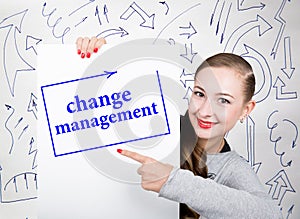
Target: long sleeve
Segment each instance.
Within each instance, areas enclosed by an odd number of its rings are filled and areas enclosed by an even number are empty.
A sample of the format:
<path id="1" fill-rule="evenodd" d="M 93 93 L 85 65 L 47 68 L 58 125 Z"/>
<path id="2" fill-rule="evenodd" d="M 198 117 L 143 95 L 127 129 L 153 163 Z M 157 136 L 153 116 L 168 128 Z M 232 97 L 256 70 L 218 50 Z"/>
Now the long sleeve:
<path id="1" fill-rule="evenodd" d="M 192 208 L 202 216 L 209 219 L 231 218 L 229 219 L 252 218 L 275 219 L 282 218 L 281 212 L 276 204 L 268 195 L 259 181 L 256 175 L 247 162 L 242 159 L 234 152 L 230 152 L 211 157 L 208 161 L 208 170 L 212 169 L 215 176 L 214 180 L 212 179 L 205 179 L 199 176 L 194 176 L 191 171 L 179 169 L 174 169 L 169 178 L 160 191 L 159 196 L 181 203 L 185 203 Z"/>

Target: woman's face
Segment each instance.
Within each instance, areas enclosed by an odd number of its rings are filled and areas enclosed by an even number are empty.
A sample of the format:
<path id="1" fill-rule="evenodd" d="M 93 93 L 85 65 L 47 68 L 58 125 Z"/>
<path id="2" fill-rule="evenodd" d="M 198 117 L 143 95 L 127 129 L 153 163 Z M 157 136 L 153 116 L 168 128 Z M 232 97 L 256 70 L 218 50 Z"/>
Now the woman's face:
<path id="1" fill-rule="evenodd" d="M 229 131 L 246 112 L 246 106 L 244 103 L 244 98 L 242 81 L 234 70 L 226 67 L 207 67 L 198 72 L 194 84 L 193 92 L 190 100 L 189 109 L 189 115 L 191 123 L 198 137 L 204 139 L 209 139 L 217 137 L 224 137 L 225 133 Z"/>

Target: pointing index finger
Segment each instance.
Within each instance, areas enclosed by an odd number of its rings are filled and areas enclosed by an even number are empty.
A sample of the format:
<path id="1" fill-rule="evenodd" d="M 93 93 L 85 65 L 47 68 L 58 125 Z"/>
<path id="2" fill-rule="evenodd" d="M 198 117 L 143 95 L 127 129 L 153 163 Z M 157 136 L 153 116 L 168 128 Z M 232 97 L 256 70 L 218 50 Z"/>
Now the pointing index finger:
<path id="1" fill-rule="evenodd" d="M 140 154 L 138 153 L 127 150 L 123 150 L 119 149 L 117 151 L 122 155 L 132 159 L 142 164 L 153 162 L 155 161 L 154 159 Z"/>

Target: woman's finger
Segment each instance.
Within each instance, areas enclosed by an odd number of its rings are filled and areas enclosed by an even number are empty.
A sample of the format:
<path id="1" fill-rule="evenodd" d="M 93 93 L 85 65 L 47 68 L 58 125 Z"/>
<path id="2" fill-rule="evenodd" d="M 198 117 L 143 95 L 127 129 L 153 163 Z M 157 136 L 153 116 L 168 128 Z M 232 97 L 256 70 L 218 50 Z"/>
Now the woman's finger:
<path id="1" fill-rule="evenodd" d="M 90 58 L 91 55 L 94 51 L 95 46 L 98 39 L 96 37 L 92 37 L 89 42 L 87 49 L 87 53 L 86 54 L 87 58 Z"/>
<path id="2" fill-rule="evenodd" d="M 77 38 L 76 42 L 77 52 L 78 55 L 81 55 L 82 47 L 83 38 L 82 37 L 78 37 L 80 38 Z"/>
<path id="3" fill-rule="evenodd" d="M 106 42 L 105 38 L 100 38 L 98 39 L 97 39 L 96 43 L 95 43 L 93 51 L 96 53 L 96 51 L 97 53 L 99 49 L 105 44 L 106 44 Z"/>
<path id="4" fill-rule="evenodd" d="M 124 150 L 118 149 L 117 151 L 124 156 L 125 156 L 134 160 L 142 164 L 153 162 L 155 162 L 155 159 L 142 155 L 138 153 L 126 150 Z"/>
<path id="5" fill-rule="evenodd" d="M 82 42 L 81 49 L 81 57 L 84 58 L 86 56 L 88 47 L 90 42 L 90 38 L 86 37 L 84 37 Z"/>

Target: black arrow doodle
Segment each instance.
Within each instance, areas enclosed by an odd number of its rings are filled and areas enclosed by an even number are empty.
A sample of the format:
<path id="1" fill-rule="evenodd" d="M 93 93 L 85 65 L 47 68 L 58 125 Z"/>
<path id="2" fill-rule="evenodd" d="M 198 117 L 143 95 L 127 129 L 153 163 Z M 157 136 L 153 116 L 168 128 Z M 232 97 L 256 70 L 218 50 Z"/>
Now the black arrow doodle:
<path id="1" fill-rule="evenodd" d="M 3 68 L 9 88 L 11 95 L 14 96 L 15 94 L 15 85 L 18 73 L 24 71 L 31 71 L 36 69 L 30 65 L 20 54 L 17 42 L 17 33 L 21 33 L 23 21 L 29 9 L 23 11 L 3 19 L 0 23 L 0 30 L 7 30 L 7 34 L 3 43 Z M 9 60 L 14 60 L 14 65 L 8 65 Z"/>
<path id="2" fill-rule="evenodd" d="M 18 137 L 18 139 L 19 141 L 22 136 L 27 130 L 29 126 L 28 123 L 23 129 Z"/>
<path id="3" fill-rule="evenodd" d="M 9 133 L 11 137 L 11 144 L 9 152 L 9 154 L 11 154 L 14 146 L 14 138 L 13 134 L 9 128 L 8 128 L 7 124 L 10 119 L 14 113 L 15 111 L 15 110 L 12 106 L 5 104 L 5 105 L 7 109 L 8 110 L 12 110 L 11 114 L 9 115 L 5 122 L 5 127 Z"/>
<path id="4" fill-rule="evenodd" d="M 194 27 L 191 22 L 189 22 L 189 26 L 185 27 L 182 26 L 178 28 L 185 30 L 185 31 L 189 31 L 187 32 L 185 32 L 178 35 L 184 36 L 187 36 L 187 40 L 188 39 L 192 36 L 197 33 L 196 29 Z"/>
<path id="5" fill-rule="evenodd" d="M 85 22 L 88 17 L 86 16 L 82 18 L 80 22 L 74 25 L 76 27 Z"/>
<path id="6" fill-rule="evenodd" d="M 280 111 L 276 110 L 269 115 L 269 116 L 267 120 L 267 127 L 270 131 L 270 133 L 269 137 L 270 141 L 274 143 L 274 153 L 280 157 L 280 162 L 283 167 L 290 167 L 292 164 L 292 159 L 285 163 L 283 160 L 286 155 L 286 151 L 282 151 L 283 149 L 281 148 L 288 149 L 293 149 L 296 147 L 296 143 L 298 138 L 298 129 L 295 123 L 288 119 L 279 119 L 281 120 L 279 121 L 283 123 L 276 122 L 271 122 L 271 120 L 274 116 L 276 114 Z M 282 134 L 284 133 L 278 134 L 278 130 L 276 133 L 276 129 L 280 129 L 280 125 L 281 126 L 283 126 L 281 129 L 288 130 L 288 135 Z M 287 124 L 290 126 L 286 127 L 286 125 Z"/>
<path id="7" fill-rule="evenodd" d="M 76 9 L 71 12 L 68 16 L 70 16 L 77 12 L 83 8 L 89 5 L 90 4 L 91 4 L 96 0 L 88 0 L 87 2 Z"/>
<path id="8" fill-rule="evenodd" d="M 108 9 L 106 5 L 106 3 L 103 8 L 103 13 L 106 19 L 107 23 L 109 23 L 108 16 Z"/>
<path id="9" fill-rule="evenodd" d="M 71 30 L 71 28 L 69 26 L 65 27 L 60 35 L 58 33 L 57 35 L 57 30 L 58 26 L 63 19 L 62 17 L 58 17 L 56 20 L 54 17 L 55 13 L 57 9 L 58 8 L 54 8 L 51 12 L 47 13 L 46 12 L 46 8 L 47 4 L 46 1 L 43 5 L 42 11 L 42 15 L 45 19 L 46 17 L 46 23 L 47 25 L 50 29 L 54 38 L 61 39 L 62 44 L 64 44 L 64 38 Z M 73 11 L 69 16 L 76 12 L 77 11 Z M 49 20 L 54 21 L 52 24 Z"/>
<path id="10" fill-rule="evenodd" d="M 184 97 L 182 98 L 186 100 L 187 100 L 188 105 L 190 101 L 190 97 L 192 93 L 193 92 L 191 87 L 189 85 L 189 88 L 188 86 Z"/>
<path id="11" fill-rule="evenodd" d="M 260 80 L 261 86 L 259 87 L 257 83 L 256 88 L 256 90 L 254 96 L 257 104 L 263 101 L 269 97 L 272 86 L 272 75 L 270 67 L 265 57 L 258 51 L 245 44 L 244 43 L 244 47 L 246 51 L 246 52 L 240 55 L 244 58 L 249 58 L 257 62 L 260 66 L 259 70 L 255 71 L 255 72 L 257 76 L 260 72 L 261 73 L 261 77 L 262 79 Z"/>
<path id="12" fill-rule="evenodd" d="M 136 13 L 142 18 L 143 22 L 139 24 L 141 25 L 140 26 L 148 28 L 154 29 L 154 22 L 155 14 L 149 15 L 138 5 L 134 2 L 128 7 L 128 8 L 120 17 L 120 19 L 127 20 L 135 13 Z"/>
<path id="13" fill-rule="evenodd" d="M 26 40 L 26 50 L 32 49 L 37 56 L 36 46 L 43 40 L 29 35 L 27 35 Z"/>
<path id="14" fill-rule="evenodd" d="M 187 44 L 185 44 L 185 54 L 180 54 L 180 56 L 184 58 L 190 62 L 191 64 L 193 61 L 194 57 L 198 54 L 197 52 L 193 52 L 192 45 L 192 43 L 190 43 L 190 48 L 187 47 Z"/>
<path id="15" fill-rule="evenodd" d="M 97 4 L 95 11 L 95 14 L 93 14 L 97 17 L 99 25 L 101 26 L 102 24 L 99 11 L 98 6 Z"/>
<path id="16" fill-rule="evenodd" d="M 267 180 L 266 185 L 270 186 L 270 188 L 269 193 L 274 200 L 278 200 L 279 201 L 278 205 L 281 205 L 283 199 L 287 192 L 291 192 L 295 193 L 296 192 L 292 186 L 285 171 L 284 170 L 280 170 L 275 176 L 268 181 Z"/>
<path id="17" fill-rule="evenodd" d="M 288 213 L 286 219 L 290 218 L 289 217 L 293 212 L 294 204 L 289 208 Z"/>
<path id="18" fill-rule="evenodd" d="M 166 6 L 167 10 L 166 9 L 165 15 L 167 15 L 169 11 L 169 7 L 167 3 L 165 2 L 167 1 L 160 1 L 159 3 Z"/>
<path id="19" fill-rule="evenodd" d="M 37 189 L 37 174 L 33 172 L 24 172 L 19 174 L 18 174 L 9 179 L 5 185 L 3 187 L 3 193 L 1 193 L 0 192 L 1 198 L 1 203 L 9 203 L 23 201 L 29 200 L 38 198 L 36 194 L 32 194 L 32 191 L 36 191 Z M 25 187 L 28 192 L 23 194 L 18 194 L 16 193 L 19 193 L 19 187 L 20 185 L 24 186 L 24 183 L 17 183 L 22 181 L 26 182 L 25 183 Z M 9 192 L 10 194 L 9 199 L 3 199 L 3 194 L 4 192 Z M 30 183 L 29 185 L 28 181 L 32 181 L 31 180 L 35 182 L 35 186 L 34 188 L 30 188 Z M 13 189 L 16 194 L 15 198 L 12 194 L 11 190 L 8 189 L 11 188 L 11 184 L 13 187 Z M 1 188 L 2 188 L 1 176 L 1 172 L 0 174 L 0 178 Z"/>
<path id="20" fill-rule="evenodd" d="M 18 121 L 14 128 L 18 128 L 17 127 L 21 122 L 23 119 L 23 117 L 21 117 Z"/>
<path id="21" fill-rule="evenodd" d="M 32 112 L 35 118 L 37 119 L 37 110 L 38 112 L 37 107 L 37 98 L 32 92 L 30 98 L 30 99 L 27 109 L 28 112 Z"/>
<path id="22" fill-rule="evenodd" d="M 259 1 L 255 2 L 252 0 L 251 1 L 247 0 L 238 0 L 237 5 L 238 12 L 239 11 L 243 11 L 253 9 L 258 9 L 263 10 L 266 5 L 264 3 L 260 2 Z"/>
<path id="23" fill-rule="evenodd" d="M 106 38 L 110 36 L 116 35 L 120 35 L 120 37 L 124 37 L 124 36 L 128 35 L 128 32 L 124 29 L 121 27 L 120 27 L 117 29 L 114 28 L 105 30 L 98 34 L 97 37 L 101 37 Z"/>
<path id="24" fill-rule="evenodd" d="M 32 137 L 29 144 L 30 146 L 28 154 L 29 155 L 33 154 L 33 156 L 32 169 L 35 169 L 37 166 L 36 162 L 36 158 L 38 150 L 36 148 L 36 144 L 34 144 L 35 142 L 34 138 Z"/>
<path id="25" fill-rule="evenodd" d="M 284 40 L 284 63 L 285 63 L 283 68 L 281 68 L 281 70 L 290 80 L 295 70 L 295 67 L 293 67 L 291 53 L 291 46 L 290 37 L 285 37 Z"/>
<path id="26" fill-rule="evenodd" d="M 276 79 L 274 84 L 273 87 L 274 88 L 276 89 L 276 99 L 279 100 L 298 99 L 297 98 L 297 92 L 295 91 L 284 91 L 284 87 L 286 87 L 286 85 L 280 77 L 278 76 Z"/>
<path id="27" fill-rule="evenodd" d="M 275 59 L 282 36 L 286 25 L 286 21 L 281 17 L 281 14 L 283 11 L 287 1 L 292 1 L 290 0 L 283 0 L 280 7 L 277 12 L 274 18 L 276 21 L 280 23 L 280 27 L 275 41 L 270 55 L 274 57 L 272 58 Z"/>
<path id="28" fill-rule="evenodd" d="M 256 173 L 258 173 L 259 169 L 262 164 L 261 162 L 256 162 L 255 157 L 255 132 L 256 126 L 254 121 L 249 115 L 246 120 L 246 125 L 247 141 L 247 145 L 248 161 L 251 166 Z"/>
<path id="29" fill-rule="evenodd" d="M 234 52 L 235 48 L 242 37 L 252 30 L 254 29 L 258 29 L 258 31 L 259 37 L 263 35 L 271 29 L 272 29 L 272 27 L 264 18 L 259 15 L 257 15 L 255 20 L 251 20 L 241 25 L 235 30 L 233 31 L 225 45 L 224 51 L 233 52 Z"/>
<path id="30" fill-rule="evenodd" d="M 191 73 L 185 73 L 185 69 L 183 67 L 182 73 L 180 77 L 180 82 L 183 84 L 184 88 L 187 88 L 187 84 L 193 82 L 194 82 L 194 75 Z"/>

